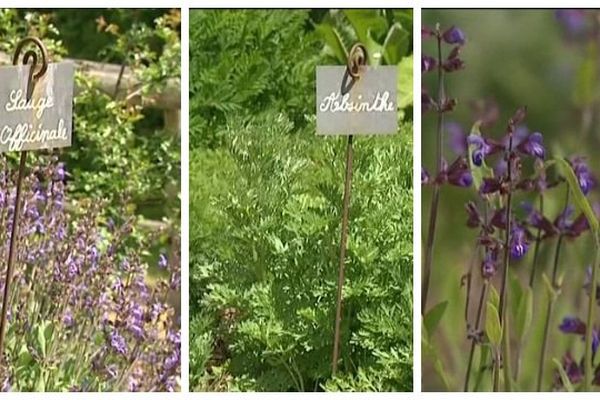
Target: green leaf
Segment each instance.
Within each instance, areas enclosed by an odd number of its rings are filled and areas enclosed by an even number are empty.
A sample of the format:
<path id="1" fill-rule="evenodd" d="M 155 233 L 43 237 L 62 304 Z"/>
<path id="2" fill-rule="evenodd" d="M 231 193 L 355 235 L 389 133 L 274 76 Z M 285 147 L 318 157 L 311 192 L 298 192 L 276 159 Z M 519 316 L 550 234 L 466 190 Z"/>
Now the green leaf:
<path id="1" fill-rule="evenodd" d="M 348 54 L 340 36 L 336 29 L 332 23 L 329 19 L 325 19 L 320 23 L 315 25 L 315 30 L 319 36 L 323 39 L 327 47 L 340 64 L 346 64 L 347 62 Z"/>
<path id="2" fill-rule="evenodd" d="M 570 392 L 574 392 L 574 389 L 572 384 L 560 361 L 558 359 L 554 358 L 553 357 L 553 362 L 557 368 L 564 386 L 567 391 Z"/>
<path id="3" fill-rule="evenodd" d="M 489 298 L 489 302 L 497 308 L 499 307 L 499 295 L 496 289 L 493 285 L 490 284 Z"/>
<path id="4" fill-rule="evenodd" d="M 394 65 L 399 63 L 403 56 L 407 54 L 409 47 L 409 33 L 405 31 L 399 23 L 395 23 L 389 30 L 383 45 L 384 53 L 384 58 L 387 64 Z M 412 79 L 408 81 L 412 81 Z"/>
<path id="5" fill-rule="evenodd" d="M 397 103 L 399 108 L 403 109 L 413 104 L 413 83 L 412 79 L 413 73 L 413 55 L 401 59 L 397 66 L 398 70 L 397 95 Z"/>
<path id="6" fill-rule="evenodd" d="M 564 158 L 555 158 L 556 164 L 566 179 L 575 201 L 578 207 L 584 214 L 595 236 L 598 236 L 599 224 L 598 219 L 595 214 L 591 205 L 581 190 L 576 176 L 570 164 Z"/>
<path id="7" fill-rule="evenodd" d="M 498 311 L 496 307 L 490 302 L 488 301 L 486 311 L 486 321 L 485 323 L 486 333 L 491 344 L 497 347 L 500 345 L 502 338 L 502 333 Z"/>
<path id="8" fill-rule="evenodd" d="M 386 19 L 382 16 L 378 10 L 372 9 L 350 9 L 342 11 L 354 29 L 358 40 L 362 42 L 366 45 L 373 35 L 376 37 L 382 35 L 386 32 L 388 25 Z"/>
<path id="9" fill-rule="evenodd" d="M 444 301 L 437 304 L 426 313 L 424 317 L 424 324 L 426 332 L 429 337 L 434 333 L 438 325 L 446 310 L 449 301 Z"/>
<path id="10" fill-rule="evenodd" d="M 435 371 L 438 375 L 447 391 L 449 391 L 451 387 L 449 382 L 451 382 L 446 372 L 442 361 L 440 357 L 440 352 L 436 350 L 434 346 L 429 342 L 423 329 L 422 334 L 422 349 L 425 356 L 433 361 L 433 367 Z"/>
<path id="11" fill-rule="evenodd" d="M 24 344 L 23 344 L 20 349 L 18 355 L 18 360 L 16 368 L 21 369 L 26 367 L 30 364 L 33 359 L 26 345 Z"/>
<path id="12" fill-rule="evenodd" d="M 384 49 L 382 45 L 378 43 L 375 38 L 386 33 L 387 25 L 387 20 L 377 10 L 361 9 L 355 10 L 344 10 L 344 14 L 352 25 L 356 33 L 358 40 L 366 47 L 370 65 L 375 66 L 379 65 L 383 57 Z"/>
<path id="13" fill-rule="evenodd" d="M 519 307 L 523 296 L 524 291 L 519 278 L 517 274 L 511 269 L 509 269 L 510 296 L 509 302 L 510 312 L 515 316 L 518 312 Z"/>
<path id="14" fill-rule="evenodd" d="M 37 342 L 38 348 L 45 359 L 46 355 L 46 344 L 45 329 L 45 325 L 46 324 L 42 323 L 37 327 L 36 331 L 37 337 Z"/>
<path id="15" fill-rule="evenodd" d="M 517 312 L 515 324 L 515 329 L 518 337 L 522 342 L 527 333 L 532 321 L 533 307 L 533 293 L 532 288 L 528 286 L 524 291 L 519 302 L 518 312 Z"/>
<path id="16" fill-rule="evenodd" d="M 491 361 L 490 356 L 491 352 L 489 346 L 477 346 L 480 350 L 479 369 L 478 367 L 473 391 L 477 392 L 480 390 L 480 386 L 484 376 L 485 372 L 491 370 L 486 366 L 490 365 Z"/>
<path id="17" fill-rule="evenodd" d="M 552 298 L 556 298 L 558 294 L 555 289 L 549 277 L 544 273 L 542 275 L 542 279 L 547 292 L 551 299 Z"/>

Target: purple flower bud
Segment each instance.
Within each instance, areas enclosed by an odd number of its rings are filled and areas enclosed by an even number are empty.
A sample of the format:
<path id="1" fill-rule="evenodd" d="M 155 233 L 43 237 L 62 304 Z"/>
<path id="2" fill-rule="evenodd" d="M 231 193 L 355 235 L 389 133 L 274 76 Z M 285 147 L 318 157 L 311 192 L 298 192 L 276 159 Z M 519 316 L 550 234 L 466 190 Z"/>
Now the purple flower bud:
<path id="1" fill-rule="evenodd" d="M 511 228 L 510 247 L 510 251 L 512 259 L 519 259 L 523 257 L 526 253 L 528 249 L 528 244 L 526 240 L 526 236 L 525 231 L 521 226 L 516 225 Z"/>
<path id="2" fill-rule="evenodd" d="M 570 317 L 565 317 L 559 327 L 559 328 L 563 333 L 585 335 L 586 329 L 586 325 L 583 321 L 576 317 L 572 317 L 568 316 Z"/>
<path id="3" fill-rule="evenodd" d="M 584 195 L 587 195 L 591 190 L 595 188 L 597 183 L 587 165 L 582 157 L 573 157 L 570 161 L 571 165 L 576 176 L 580 187 Z"/>
<path id="4" fill-rule="evenodd" d="M 431 28 L 428 27 L 424 25 L 423 24 L 421 29 L 422 39 L 427 39 L 432 37 L 435 36 L 435 31 Z"/>
<path id="5" fill-rule="evenodd" d="M 586 10 L 576 9 L 560 9 L 562 10 L 557 10 L 555 14 L 558 21 L 566 30 L 569 35 L 574 36 L 578 36 L 585 32 L 587 27 L 586 14 Z"/>
<path id="6" fill-rule="evenodd" d="M 545 155 L 545 150 L 543 144 L 543 138 L 542 134 L 538 132 L 534 132 L 521 141 L 517 147 L 518 150 L 524 154 L 536 157 L 540 159 L 544 159 Z"/>
<path id="7" fill-rule="evenodd" d="M 584 376 L 583 370 L 578 363 L 574 360 L 569 352 L 567 352 L 562 361 L 563 368 L 567 375 L 571 384 L 575 384 L 579 383 L 583 380 Z M 557 372 L 555 375 L 555 387 L 560 388 L 564 386 L 560 373 Z"/>
<path id="8" fill-rule="evenodd" d="M 497 249 L 487 250 L 484 259 L 482 263 L 482 276 L 487 279 L 493 277 L 497 270 Z"/>
<path id="9" fill-rule="evenodd" d="M 435 103 L 434 101 L 429 95 L 425 89 L 422 89 L 422 112 L 425 112 L 430 110 L 434 108 L 435 107 Z"/>
<path id="10" fill-rule="evenodd" d="M 447 181 L 451 184 L 460 187 L 470 187 L 473 181 L 471 173 L 464 157 L 460 157 L 446 170 Z"/>
<path id="11" fill-rule="evenodd" d="M 421 63 L 422 73 L 425 73 L 430 71 L 436 68 L 437 64 L 437 63 L 436 59 L 430 56 L 424 55 L 422 55 L 422 61 Z"/>
<path id="12" fill-rule="evenodd" d="M 424 184 L 428 184 L 430 180 L 430 176 L 429 174 L 424 167 L 421 167 L 421 183 Z"/>
<path id="13" fill-rule="evenodd" d="M 491 194 L 496 192 L 500 190 L 501 186 L 500 181 L 496 178 L 484 178 L 482 183 L 479 189 L 480 194 Z"/>
<path id="14" fill-rule="evenodd" d="M 453 26 L 447 30 L 443 33 L 442 37 L 445 42 L 449 44 L 457 44 L 462 45 L 466 42 L 466 38 L 463 32 L 458 28 L 454 26 Z"/>

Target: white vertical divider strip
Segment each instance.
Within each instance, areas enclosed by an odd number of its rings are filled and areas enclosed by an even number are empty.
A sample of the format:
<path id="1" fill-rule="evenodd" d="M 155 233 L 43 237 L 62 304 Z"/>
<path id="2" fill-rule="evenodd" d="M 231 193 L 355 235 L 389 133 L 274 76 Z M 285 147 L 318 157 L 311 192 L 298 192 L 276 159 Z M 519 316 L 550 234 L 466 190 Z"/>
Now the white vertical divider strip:
<path id="1" fill-rule="evenodd" d="M 418 1 L 414 6 L 413 17 L 413 54 L 414 58 L 413 79 L 413 199 L 413 303 L 413 391 L 417 393 L 421 392 L 421 266 L 421 192 L 420 169 L 422 164 L 421 155 L 421 103 L 419 95 L 421 88 L 421 8 Z"/>
<path id="2" fill-rule="evenodd" d="M 189 392 L 189 316 L 189 201 L 189 97 L 189 7 L 184 4 L 181 10 L 181 128 L 182 132 L 181 139 L 181 197 L 182 201 L 181 212 L 181 271 L 182 276 L 181 293 L 181 366 L 181 389 L 183 393 Z"/>

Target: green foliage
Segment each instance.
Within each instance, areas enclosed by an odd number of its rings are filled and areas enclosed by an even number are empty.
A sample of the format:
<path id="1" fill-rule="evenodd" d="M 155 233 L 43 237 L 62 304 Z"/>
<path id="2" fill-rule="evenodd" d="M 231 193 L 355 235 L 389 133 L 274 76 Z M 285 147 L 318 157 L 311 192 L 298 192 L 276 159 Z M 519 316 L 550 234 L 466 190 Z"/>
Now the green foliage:
<path id="1" fill-rule="evenodd" d="M 331 378 L 331 361 L 346 145 L 344 139 L 315 137 L 314 98 L 315 66 L 326 57 L 311 19 L 320 17 L 316 11 L 202 11 L 191 12 L 191 45 L 190 262 L 190 311 L 193 316 L 190 377 L 192 390 L 229 391 L 410 390 L 412 383 L 412 134 L 409 123 L 403 124 L 397 137 L 359 138 L 355 141 L 355 159 L 343 315 L 340 373 Z"/>
<path id="2" fill-rule="evenodd" d="M 315 27 L 316 31 L 326 43 L 326 51 L 328 55 L 334 58 L 337 63 L 342 64 L 346 63 L 348 51 L 352 45 L 358 41 L 364 44 L 369 55 L 371 65 L 387 64 L 394 65 L 398 64 L 402 58 L 412 54 L 412 10 L 385 10 L 359 9 L 357 10 L 347 10 L 333 11 L 324 15 L 321 21 Z"/>
<path id="3" fill-rule="evenodd" d="M 317 44 L 312 35 L 306 34 L 308 13 L 304 11 L 274 10 L 204 10 L 190 12 L 190 141 L 192 148 L 201 145 L 213 147 L 221 143 L 222 131 L 218 128 L 223 125 L 229 113 L 248 115 L 261 113 L 266 109 L 278 109 L 287 114 L 299 128 L 305 124 L 303 115 L 306 105 L 313 101 L 314 94 L 305 89 L 313 85 L 315 64 L 318 53 Z"/>
<path id="4" fill-rule="evenodd" d="M 234 376 L 256 376 L 256 390 L 309 390 L 325 382 L 329 372 L 337 271 L 343 173 L 344 145 L 339 141 L 317 139 L 308 131 L 292 135 L 292 122 L 281 115 L 268 115 L 250 120 L 232 122 L 227 132 L 230 160 L 219 165 L 231 169 L 229 187 L 216 189 L 205 204 L 193 205 L 191 213 L 191 243 L 194 263 L 191 269 L 192 293 L 200 293 L 199 304 L 192 304 L 192 313 L 200 309 L 213 315 L 231 352 L 231 370 Z M 411 342 L 411 226 L 401 221 L 410 221 L 411 207 L 410 141 L 404 126 L 400 142 L 397 138 L 357 141 L 347 280 L 344 298 L 343 357 L 345 369 L 350 372 L 358 366 L 379 369 L 378 377 L 388 390 L 404 390 L 410 388 Z M 192 188 L 202 188 L 200 182 L 192 178 Z M 200 171 L 199 164 L 192 164 L 191 171 Z"/>
<path id="5" fill-rule="evenodd" d="M 147 119 L 148 111 L 141 106 L 133 106 L 123 98 L 114 98 L 100 89 L 94 80 L 82 74 L 77 74 L 76 81 L 79 91 L 74 100 L 74 113 L 73 146 L 66 150 L 57 151 L 71 173 L 68 188 L 75 199 L 102 198 L 109 201 L 108 214 L 115 214 L 123 201 L 129 201 L 131 207 L 137 208 L 137 212 L 156 219 L 171 218 L 178 220 L 179 200 L 168 191 L 179 187 L 179 139 L 164 131 L 159 122 Z M 138 23 L 131 30 L 120 33 L 116 30 L 112 39 L 118 43 L 115 48 L 131 68 L 141 83 L 136 89 L 143 98 L 162 89 L 169 78 L 178 78 L 180 46 L 177 14 L 168 13 L 156 19 L 153 26 Z M 13 10 L 0 10 L 0 50 L 11 55 L 18 41 L 29 34 L 42 38 L 53 60 L 59 60 L 68 55 L 64 44 L 60 39 L 59 29 L 53 24 L 54 14 L 23 13 Z M 127 47 L 121 43 L 135 40 L 136 46 Z M 158 51 L 156 43 L 160 43 Z"/>

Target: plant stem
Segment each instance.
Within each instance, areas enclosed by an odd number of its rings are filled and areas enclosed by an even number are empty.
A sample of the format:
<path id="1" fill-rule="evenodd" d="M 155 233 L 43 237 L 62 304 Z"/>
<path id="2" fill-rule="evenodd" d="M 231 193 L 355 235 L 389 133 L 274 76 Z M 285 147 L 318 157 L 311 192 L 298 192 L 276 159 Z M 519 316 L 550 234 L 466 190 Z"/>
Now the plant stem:
<path id="1" fill-rule="evenodd" d="M 592 345 L 593 319 L 594 309 L 596 300 L 597 284 L 597 274 L 598 264 L 600 257 L 600 238 L 598 237 L 598 233 L 595 233 L 595 242 L 596 248 L 595 259 L 592 267 L 591 286 L 589 297 L 585 341 L 585 375 L 584 388 L 585 392 L 590 391 L 590 387 L 592 380 Z"/>
<path id="2" fill-rule="evenodd" d="M 423 316 L 427 308 L 427 301 L 429 289 L 433 259 L 433 252 L 440 195 L 440 185 L 435 182 L 430 211 L 430 216 L 426 249 L 422 291 L 421 310 Z M 443 105 L 445 101 L 444 74 L 443 68 L 441 67 L 442 63 L 441 36 L 438 31 L 437 37 L 438 55 L 438 70 L 437 131 L 436 156 L 437 164 L 435 177 L 439 175 L 443 167 L 442 150 L 443 134 L 444 116 Z"/>
<path id="3" fill-rule="evenodd" d="M 483 284 L 481 290 L 478 308 L 475 327 L 475 332 L 479 331 L 482 314 L 483 306 L 487 295 L 488 285 L 488 280 L 486 279 Z M 471 338 L 471 346 L 468 365 L 466 373 L 464 386 L 463 391 L 468 393 L 470 378 L 476 345 L 477 344 L 475 338 Z"/>
<path id="4" fill-rule="evenodd" d="M 554 293 L 551 293 L 547 308 L 542 345 L 538 370 L 537 385 L 537 392 L 541 391 L 542 382 L 546 358 L 546 351 L 550 328 L 550 323 L 553 312 L 556 297 Z M 557 279 L 558 277 L 558 267 L 560 259 L 560 253 L 563 240 L 563 236 L 561 233 L 558 238 L 555 254 L 554 261 L 552 279 L 552 285 L 555 290 L 558 285 Z M 569 200 L 569 189 L 568 187 L 565 202 L 565 209 L 567 208 Z"/>
<path id="5" fill-rule="evenodd" d="M 503 368 L 505 380 L 505 387 L 507 391 L 511 391 L 510 357 L 510 339 L 508 329 L 508 322 L 506 313 L 508 294 L 508 274 L 510 263 L 510 248 L 511 228 L 512 198 L 512 148 L 513 142 L 512 133 L 509 134 L 509 143 L 507 155 L 507 170 L 508 190 L 506 204 L 506 213 L 505 215 L 506 225 L 504 249 L 504 266 L 501 290 L 499 304 L 500 322 L 503 333 L 502 340 Z"/>
<path id="6" fill-rule="evenodd" d="M 530 276 L 529 285 L 532 289 L 534 284 L 538 261 L 539 252 L 539 248 L 541 240 L 542 229 L 538 227 L 534 249 L 534 254 L 531 272 Z M 543 217 L 544 209 L 544 198 L 543 193 L 540 193 L 539 203 L 540 205 L 540 213 Z"/>

